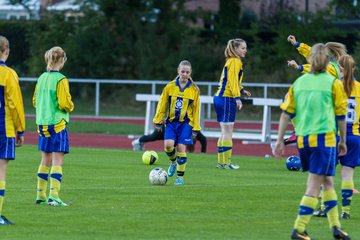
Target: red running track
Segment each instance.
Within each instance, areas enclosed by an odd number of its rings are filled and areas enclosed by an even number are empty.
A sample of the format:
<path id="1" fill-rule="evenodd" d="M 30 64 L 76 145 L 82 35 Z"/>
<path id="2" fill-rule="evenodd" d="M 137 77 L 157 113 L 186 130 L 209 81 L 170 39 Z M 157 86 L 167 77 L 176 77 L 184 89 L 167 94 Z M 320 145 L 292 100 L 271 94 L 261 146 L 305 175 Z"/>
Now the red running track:
<path id="1" fill-rule="evenodd" d="M 83 147 L 100 148 L 123 149 L 132 149 L 131 141 L 134 139 L 130 139 L 126 136 L 115 135 L 101 134 L 89 134 L 69 133 L 70 147 Z M 271 154 L 271 149 L 269 144 L 242 144 L 242 140 L 233 140 L 233 154 L 237 155 L 258 156 L 264 156 L 267 154 Z M 150 150 L 163 151 L 163 141 L 158 141 L 145 144 L 145 150 Z M 37 141 L 38 137 L 36 132 L 27 132 L 25 136 L 25 144 L 30 144 L 37 145 Z M 217 153 L 217 139 L 208 139 L 207 149 L 207 153 Z M 297 155 L 297 151 L 295 146 L 287 146 L 285 156 L 293 155 Z M 200 153 L 200 143 L 197 143 L 195 150 L 196 153 Z"/>

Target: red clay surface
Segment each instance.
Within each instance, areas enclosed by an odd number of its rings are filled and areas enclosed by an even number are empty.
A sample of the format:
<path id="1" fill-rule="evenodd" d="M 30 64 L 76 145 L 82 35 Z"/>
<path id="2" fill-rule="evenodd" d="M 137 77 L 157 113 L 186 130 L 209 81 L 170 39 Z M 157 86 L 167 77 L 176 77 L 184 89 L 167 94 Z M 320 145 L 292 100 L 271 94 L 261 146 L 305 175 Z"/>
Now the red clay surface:
<path id="1" fill-rule="evenodd" d="M 129 139 L 128 136 L 120 135 L 98 134 L 89 134 L 69 133 L 70 145 L 72 147 L 110 148 L 115 149 L 132 149 L 131 143 L 133 139 Z M 233 154 L 237 155 L 260 156 L 264 156 L 267 154 L 271 154 L 271 149 L 269 144 L 243 144 L 241 140 L 233 140 Z M 139 124 L 144 124 L 144 119 L 124 118 L 109 119 L 107 118 L 76 118 L 72 117 L 72 120 L 79 121 L 90 121 L 113 122 L 123 122 Z M 163 151 L 163 141 L 157 141 L 155 142 L 150 142 L 145 145 L 145 150 L 150 150 Z M 27 132 L 25 136 L 25 144 L 30 144 L 37 145 L 38 136 L 36 132 Z M 261 123 L 237 123 L 234 127 L 244 129 L 261 129 Z M 207 149 L 207 153 L 217 153 L 217 139 L 208 139 Z M 295 146 L 287 146 L 285 156 L 293 155 L 297 155 L 297 151 Z M 217 127 L 219 123 L 207 122 L 206 125 L 208 127 L 212 126 Z M 200 153 L 200 143 L 197 143 L 195 150 L 196 153 Z M 276 129 L 278 127 L 273 123 L 272 128 Z"/>

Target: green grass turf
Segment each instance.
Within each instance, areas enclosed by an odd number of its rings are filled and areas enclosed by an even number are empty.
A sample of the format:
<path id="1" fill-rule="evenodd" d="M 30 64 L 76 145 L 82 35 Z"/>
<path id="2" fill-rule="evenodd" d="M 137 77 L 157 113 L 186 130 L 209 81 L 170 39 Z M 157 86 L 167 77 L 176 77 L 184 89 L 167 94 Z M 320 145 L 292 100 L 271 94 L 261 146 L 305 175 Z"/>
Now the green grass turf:
<path id="1" fill-rule="evenodd" d="M 138 135 L 142 135 L 144 132 L 144 127 L 143 125 L 127 123 L 105 122 L 88 121 L 84 121 L 70 120 L 70 122 L 68 125 L 68 131 L 71 133 L 81 133 L 102 134 L 125 135 L 131 134 Z M 36 131 L 36 125 L 35 118 L 26 118 L 27 131 Z"/>
<path id="2" fill-rule="evenodd" d="M 34 146 L 27 146 L 17 149 L 17 159 L 9 164 L 6 195 L 3 214 L 17 223 L 13 226 L 2 226 L 0 231 L 1 239 L 77 239 L 245 239 L 249 240 L 288 239 L 296 216 L 299 202 L 305 190 L 306 173 L 288 171 L 283 160 L 253 157 L 233 156 L 233 163 L 240 163 L 241 167 L 238 171 L 215 169 L 216 155 L 206 154 L 190 154 L 185 177 L 185 186 L 173 186 L 174 178 L 171 178 L 165 186 L 151 186 L 148 180 L 148 174 L 155 166 L 143 165 L 141 158 L 142 152 L 137 152 L 122 150 L 79 148 L 72 148 L 71 153 L 65 156 L 64 174 L 61 194 L 61 198 L 72 206 L 65 208 L 35 205 L 36 189 L 36 174 L 40 158 L 40 154 Z M 353 197 L 351 220 L 347 221 L 342 220 L 343 227 L 351 233 L 354 240 L 360 237 L 359 223 L 360 219 L 360 194 Z M 332 239 L 326 218 L 312 218 L 308 231 L 315 239 Z M 168 163 L 165 153 L 159 152 L 160 159 L 156 167 L 167 169 Z M 335 178 L 339 195 L 339 172 Z M 356 177 L 355 186 L 360 187 L 360 179 Z"/>

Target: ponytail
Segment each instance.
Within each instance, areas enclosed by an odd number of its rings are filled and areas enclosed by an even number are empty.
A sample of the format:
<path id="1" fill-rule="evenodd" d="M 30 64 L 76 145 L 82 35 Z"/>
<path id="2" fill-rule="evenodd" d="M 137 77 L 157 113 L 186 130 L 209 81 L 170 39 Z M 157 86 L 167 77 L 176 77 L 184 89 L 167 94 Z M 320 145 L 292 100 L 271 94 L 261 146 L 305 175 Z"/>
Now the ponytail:
<path id="1" fill-rule="evenodd" d="M 355 62 L 352 56 L 346 54 L 346 55 L 341 56 L 338 62 L 339 66 L 343 71 L 343 83 L 345 91 L 349 98 L 354 85 L 355 63 Z"/>
<path id="2" fill-rule="evenodd" d="M 47 71 L 50 71 L 56 63 L 58 63 L 63 57 L 65 62 L 67 58 L 66 59 L 66 54 L 62 48 L 57 46 L 52 48 L 47 51 L 46 52 L 44 56 L 46 64 L 47 64 Z"/>

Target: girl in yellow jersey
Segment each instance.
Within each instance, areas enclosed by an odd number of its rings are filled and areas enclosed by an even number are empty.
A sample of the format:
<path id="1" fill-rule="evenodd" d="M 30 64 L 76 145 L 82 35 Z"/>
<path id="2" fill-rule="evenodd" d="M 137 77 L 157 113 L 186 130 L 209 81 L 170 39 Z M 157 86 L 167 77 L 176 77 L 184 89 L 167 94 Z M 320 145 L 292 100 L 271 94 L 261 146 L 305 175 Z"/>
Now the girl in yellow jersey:
<path id="1" fill-rule="evenodd" d="M 74 105 L 71 99 L 68 80 L 64 75 L 59 72 L 62 69 L 67 58 L 65 53 L 61 47 L 53 47 L 45 53 L 45 61 L 47 64 L 47 72 L 43 73 L 38 79 L 33 97 L 33 105 L 36 109 L 36 123 L 38 127 L 39 139 L 38 144 L 38 148 L 42 153 L 42 159 L 38 170 L 37 187 L 37 193 L 36 204 L 48 204 L 54 206 L 69 206 L 60 199 L 59 194 L 62 178 L 62 168 L 65 154 L 69 152 L 69 145 L 67 129 L 67 125 L 69 121 L 69 113 L 73 111 Z M 48 199 L 46 193 L 49 174 L 50 172 L 50 193 Z"/>
<path id="2" fill-rule="evenodd" d="M 341 170 L 342 182 L 341 186 L 342 192 L 342 211 L 341 218 L 346 219 L 350 219 L 350 206 L 352 198 L 354 186 L 353 176 L 354 176 L 355 167 L 360 166 L 360 133 L 359 129 L 360 113 L 360 83 L 354 79 L 355 69 L 355 60 L 349 55 L 342 55 L 340 58 L 338 63 L 344 86 L 345 91 L 348 97 L 347 113 L 346 117 L 347 129 L 347 140 L 346 142 L 348 150 L 347 154 L 339 158 L 342 166 Z"/>
<path id="3" fill-rule="evenodd" d="M 221 134 L 218 140 L 218 157 L 217 168 L 230 169 L 239 169 L 239 165 L 232 164 L 231 160 L 233 143 L 232 142 L 232 135 L 235 121 L 236 109 L 242 109 L 242 103 L 240 99 L 241 94 L 247 97 L 251 96 L 251 93 L 243 88 L 241 84 L 243 77 L 243 66 L 241 58 L 244 58 L 247 52 L 247 43 L 243 40 L 238 38 L 229 40 L 224 53 L 226 58 L 226 62 L 221 75 L 218 89 L 214 96 L 214 106 L 217 116 L 217 120 L 220 124 L 221 130 Z"/>
<path id="4" fill-rule="evenodd" d="M 166 154 L 168 155 L 171 162 L 168 170 L 168 174 L 171 178 L 177 171 L 177 177 L 175 181 L 175 185 L 184 185 L 183 175 L 184 176 L 187 161 L 186 146 L 193 144 L 193 136 L 197 135 L 201 129 L 199 121 L 200 109 L 199 89 L 192 80 L 191 75 L 192 69 L 189 61 L 184 60 L 180 62 L 177 70 L 178 75 L 174 80 L 167 84 L 164 88 L 157 106 L 156 114 L 153 120 L 158 131 L 161 131 L 163 117 L 166 117 L 166 122 L 164 138 L 164 146 Z"/>
<path id="5" fill-rule="evenodd" d="M 340 74 L 338 64 L 337 62 L 341 56 L 346 54 L 347 52 L 346 46 L 344 44 L 336 42 L 328 42 L 324 45 L 329 49 L 330 56 L 330 60 L 328 65 L 327 66 L 326 71 L 330 74 L 334 76 L 338 79 L 340 79 Z M 307 59 L 308 59 L 310 51 L 311 51 L 311 47 L 304 43 L 301 43 L 297 41 L 295 36 L 291 35 L 289 35 L 287 39 L 293 46 L 295 46 L 299 53 Z M 309 72 L 311 67 L 310 64 L 305 64 L 301 65 L 297 64 L 295 60 L 292 60 L 288 61 L 288 66 L 290 66 L 298 70 L 303 74 Z"/>
<path id="6" fill-rule="evenodd" d="M 9 41 L 4 37 L 0 35 L 0 225 L 4 225 L 15 224 L 2 215 L 2 209 L 5 192 L 5 186 L 8 161 L 15 159 L 15 146 L 20 146 L 24 143 L 25 120 L 22 96 L 17 73 L 9 67 L 5 63 L 9 55 L 10 50 L 9 45 Z"/>

